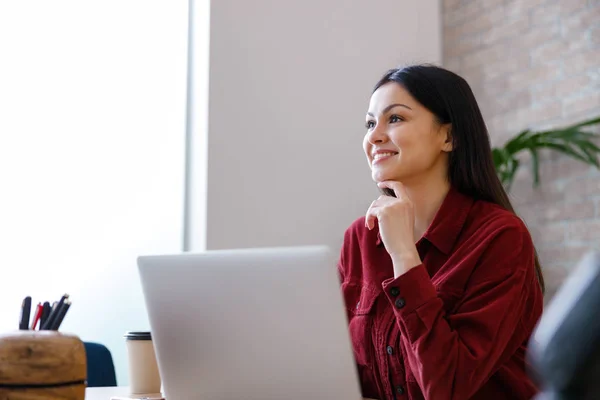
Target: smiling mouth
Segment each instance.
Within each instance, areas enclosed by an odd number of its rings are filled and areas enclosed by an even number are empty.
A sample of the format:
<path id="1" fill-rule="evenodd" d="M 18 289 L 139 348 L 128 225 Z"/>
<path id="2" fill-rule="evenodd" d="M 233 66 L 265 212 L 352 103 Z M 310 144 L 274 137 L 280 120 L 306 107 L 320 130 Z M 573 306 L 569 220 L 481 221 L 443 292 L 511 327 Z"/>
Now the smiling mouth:
<path id="1" fill-rule="evenodd" d="M 397 152 L 388 152 L 384 153 L 378 153 L 374 155 L 373 160 L 373 164 L 378 163 L 376 162 L 382 161 L 398 154 Z"/>

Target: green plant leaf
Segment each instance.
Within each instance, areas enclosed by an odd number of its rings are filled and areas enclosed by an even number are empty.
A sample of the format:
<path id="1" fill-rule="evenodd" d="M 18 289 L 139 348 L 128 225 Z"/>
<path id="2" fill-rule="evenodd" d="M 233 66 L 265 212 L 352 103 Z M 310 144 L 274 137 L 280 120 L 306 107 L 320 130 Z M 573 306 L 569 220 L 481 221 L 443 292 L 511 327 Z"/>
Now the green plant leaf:
<path id="1" fill-rule="evenodd" d="M 584 157 L 578 153 L 569 146 L 564 144 L 553 143 L 545 142 L 541 142 L 539 147 L 548 148 L 555 150 L 561 153 L 566 154 L 581 161 L 585 163 L 589 163 L 589 161 L 584 154 Z"/>
<path id="2" fill-rule="evenodd" d="M 595 143 L 600 139 L 600 135 L 580 129 L 600 123 L 600 116 L 564 128 L 533 132 L 528 129 L 522 131 L 512 138 L 502 147 L 492 149 L 494 164 L 499 178 L 508 190 L 512 184 L 520 163 L 517 157 L 520 152 L 525 151 L 530 152 L 532 159 L 532 171 L 534 179 L 534 186 L 538 185 L 540 181 L 539 149 L 550 149 L 600 169 L 600 146 Z"/>
<path id="3" fill-rule="evenodd" d="M 576 128 L 593 125 L 598 124 L 600 123 L 600 117 L 598 117 L 582 122 L 578 123 L 569 127 L 570 128 Z"/>
<path id="4" fill-rule="evenodd" d="M 532 159 L 532 170 L 534 178 L 534 186 L 538 186 L 540 181 L 539 174 L 539 160 L 538 155 L 537 148 L 531 148 L 530 151 Z"/>

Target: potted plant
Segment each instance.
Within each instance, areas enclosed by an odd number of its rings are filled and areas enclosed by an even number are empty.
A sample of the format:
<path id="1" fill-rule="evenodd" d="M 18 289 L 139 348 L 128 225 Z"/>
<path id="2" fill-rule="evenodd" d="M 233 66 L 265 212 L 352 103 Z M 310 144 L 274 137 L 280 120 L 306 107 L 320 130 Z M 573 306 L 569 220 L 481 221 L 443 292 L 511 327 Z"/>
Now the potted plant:
<path id="1" fill-rule="evenodd" d="M 501 147 L 492 149 L 493 158 L 497 173 L 501 181 L 509 191 L 520 163 L 517 157 L 521 152 L 529 152 L 531 156 L 531 163 L 535 186 L 539 185 L 539 156 L 538 152 L 542 149 L 550 149 L 576 159 L 590 165 L 600 168 L 598 157 L 600 153 L 600 148 L 594 141 L 600 139 L 600 135 L 583 130 L 583 129 L 600 123 L 600 117 L 592 119 L 569 126 L 564 128 L 534 132 L 528 129 L 521 132 Z"/>

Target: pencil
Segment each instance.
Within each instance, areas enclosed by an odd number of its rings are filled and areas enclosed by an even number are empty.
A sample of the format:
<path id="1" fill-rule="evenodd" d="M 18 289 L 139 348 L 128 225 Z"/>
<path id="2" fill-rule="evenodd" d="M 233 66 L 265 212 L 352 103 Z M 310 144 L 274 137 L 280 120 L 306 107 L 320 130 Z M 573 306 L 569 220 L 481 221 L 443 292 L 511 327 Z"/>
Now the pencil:
<path id="1" fill-rule="evenodd" d="M 63 320 L 66 314 L 70 307 L 71 303 L 68 299 L 62 305 L 61 309 L 59 310 L 56 318 L 51 328 L 49 329 L 57 331 L 62 323 Z"/>
<path id="2" fill-rule="evenodd" d="M 44 325 L 41 329 L 44 330 L 50 330 L 54 324 L 54 322 L 61 308 L 64 303 L 69 297 L 69 294 L 64 294 L 59 301 L 52 309 L 49 316 Z"/>

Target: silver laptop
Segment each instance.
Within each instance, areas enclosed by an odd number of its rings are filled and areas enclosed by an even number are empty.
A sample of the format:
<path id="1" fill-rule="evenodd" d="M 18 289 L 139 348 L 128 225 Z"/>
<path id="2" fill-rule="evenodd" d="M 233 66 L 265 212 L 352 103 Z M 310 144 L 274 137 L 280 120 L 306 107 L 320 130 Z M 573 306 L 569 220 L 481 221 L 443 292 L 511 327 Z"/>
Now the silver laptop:
<path id="1" fill-rule="evenodd" d="M 166 399 L 171 400 L 195 399 L 206 400 L 318 400 L 357 400 L 361 398 L 355 365 L 351 348 L 334 255 L 325 246 L 217 251 L 158 256 L 143 256 L 138 258 L 139 271 Z"/>

